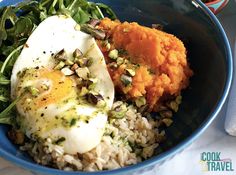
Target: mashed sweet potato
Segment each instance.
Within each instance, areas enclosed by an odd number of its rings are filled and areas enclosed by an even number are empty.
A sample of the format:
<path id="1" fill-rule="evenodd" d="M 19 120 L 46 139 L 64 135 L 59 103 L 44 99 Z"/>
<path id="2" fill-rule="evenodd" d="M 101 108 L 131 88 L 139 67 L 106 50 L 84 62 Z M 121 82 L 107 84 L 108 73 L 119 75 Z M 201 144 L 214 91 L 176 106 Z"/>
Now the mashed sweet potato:
<path id="1" fill-rule="evenodd" d="M 173 35 L 166 33 L 162 31 L 142 26 L 136 23 L 130 23 L 126 22 L 122 23 L 105 18 L 100 23 L 99 27 L 106 32 L 112 45 L 112 48 L 121 49 L 127 52 L 126 59 L 135 64 L 138 64 L 138 68 L 135 69 L 135 75 L 132 79 L 132 84 L 129 86 L 125 86 L 121 81 L 121 76 L 129 65 L 127 64 L 123 64 L 116 69 L 110 68 L 109 69 L 110 74 L 117 89 L 118 89 L 129 98 L 136 98 L 142 96 L 146 97 L 150 110 L 156 110 L 153 108 L 158 105 L 163 97 L 168 96 L 176 96 L 180 94 L 182 89 L 186 88 L 189 83 L 189 78 L 193 73 L 187 62 L 186 53 L 186 49 L 181 41 Z M 103 49 L 105 55 L 107 55 Z"/>

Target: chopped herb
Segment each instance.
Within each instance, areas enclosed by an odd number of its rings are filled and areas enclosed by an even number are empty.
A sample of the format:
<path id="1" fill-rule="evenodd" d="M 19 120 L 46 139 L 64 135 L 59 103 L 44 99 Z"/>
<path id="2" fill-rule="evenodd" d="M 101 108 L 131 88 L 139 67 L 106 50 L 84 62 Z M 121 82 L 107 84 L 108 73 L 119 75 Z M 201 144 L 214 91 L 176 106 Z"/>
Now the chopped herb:
<path id="1" fill-rule="evenodd" d="M 29 86 L 25 88 L 28 92 L 30 92 L 31 95 L 35 97 L 37 97 L 38 96 L 40 92 L 37 88 L 30 86 Z"/>
<path id="2" fill-rule="evenodd" d="M 77 119 L 73 118 L 70 123 L 70 127 L 74 126 L 76 123 Z"/>
<path id="3" fill-rule="evenodd" d="M 54 142 L 54 144 L 59 145 L 66 140 L 65 137 L 62 137 L 60 138 Z"/>

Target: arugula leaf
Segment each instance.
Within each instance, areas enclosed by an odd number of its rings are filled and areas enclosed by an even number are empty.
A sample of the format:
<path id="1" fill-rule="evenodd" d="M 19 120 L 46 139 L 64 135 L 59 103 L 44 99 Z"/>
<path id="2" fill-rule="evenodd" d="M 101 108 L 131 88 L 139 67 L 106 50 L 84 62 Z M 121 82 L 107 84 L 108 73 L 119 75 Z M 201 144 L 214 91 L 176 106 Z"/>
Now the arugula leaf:
<path id="1" fill-rule="evenodd" d="M 11 104 L 0 113 L 0 123 L 4 122 L 2 123 L 6 124 L 12 124 L 11 120 L 12 116 L 12 110 L 20 99 L 21 99 L 22 96 L 21 96 L 17 98 L 11 103 Z"/>
<path id="2" fill-rule="evenodd" d="M 117 17 L 116 15 L 110 7 L 102 3 L 97 3 L 97 5 L 101 10 L 102 11 L 103 11 L 108 15 L 110 19 L 114 20 L 118 18 Z"/>
<path id="3" fill-rule="evenodd" d="M 9 87 L 7 86 L 1 86 L 0 89 L 0 102 L 9 102 L 9 98 L 10 94 Z"/>
<path id="4" fill-rule="evenodd" d="M 8 63 L 15 53 L 22 49 L 23 47 L 23 45 L 21 45 L 19 46 L 11 52 L 4 62 L 1 68 L 0 73 L 2 73 L 3 75 L 5 68 L 6 68 Z"/>
<path id="5" fill-rule="evenodd" d="M 1 124 L 5 124 L 12 125 L 12 119 L 13 121 L 12 117 L 6 116 L 8 117 L 0 118 L 0 122 Z"/>
<path id="6" fill-rule="evenodd" d="M 10 80 L 5 77 L 1 72 L 0 75 L 0 85 L 6 85 L 10 84 Z"/>
<path id="7" fill-rule="evenodd" d="M 8 102 L 10 100 L 2 95 L 0 95 L 0 101 L 4 102 Z"/>
<path id="8" fill-rule="evenodd" d="M 79 8 L 78 12 L 80 16 L 80 20 L 75 22 L 82 24 L 83 24 L 89 21 L 90 20 L 90 16 L 83 10 L 80 8 Z"/>
<path id="9" fill-rule="evenodd" d="M 1 46 L 3 41 L 7 39 L 7 34 L 5 28 L 5 23 L 7 19 L 9 14 L 8 14 L 11 9 L 7 7 L 6 7 L 4 11 L 3 9 L 3 13 L 0 21 L 0 46 Z"/>

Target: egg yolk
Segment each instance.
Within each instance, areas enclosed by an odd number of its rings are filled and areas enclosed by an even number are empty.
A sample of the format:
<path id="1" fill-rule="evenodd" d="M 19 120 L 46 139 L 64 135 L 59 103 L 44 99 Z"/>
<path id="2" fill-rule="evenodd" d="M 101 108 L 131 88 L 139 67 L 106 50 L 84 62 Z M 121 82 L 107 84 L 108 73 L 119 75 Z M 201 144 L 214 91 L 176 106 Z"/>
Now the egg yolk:
<path id="1" fill-rule="evenodd" d="M 66 77 L 61 71 L 57 70 L 51 70 L 44 68 L 42 69 L 34 69 L 26 70 L 26 71 L 19 82 L 18 86 L 21 90 L 21 93 L 24 87 L 33 87 L 39 90 L 39 94 L 33 98 L 31 97 L 30 93 L 27 93 L 22 100 L 23 101 L 24 101 L 28 98 L 32 99 L 36 108 L 40 108 L 45 107 L 51 104 L 60 103 L 62 102 L 69 97 L 74 96 L 75 90 L 75 84 L 73 79 L 69 77 Z"/>
<path id="2" fill-rule="evenodd" d="M 61 101 L 70 94 L 75 86 L 73 81 L 71 78 L 64 76 L 64 74 L 60 71 L 56 70 L 52 71 L 45 69 L 43 69 L 39 71 L 39 78 L 42 79 L 50 80 L 51 81 L 51 85 L 49 85 L 49 90 L 44 93 L 43 93 L 35 99 L 36 106 L 40 108 L 56 102 L 60 102 Z"/>

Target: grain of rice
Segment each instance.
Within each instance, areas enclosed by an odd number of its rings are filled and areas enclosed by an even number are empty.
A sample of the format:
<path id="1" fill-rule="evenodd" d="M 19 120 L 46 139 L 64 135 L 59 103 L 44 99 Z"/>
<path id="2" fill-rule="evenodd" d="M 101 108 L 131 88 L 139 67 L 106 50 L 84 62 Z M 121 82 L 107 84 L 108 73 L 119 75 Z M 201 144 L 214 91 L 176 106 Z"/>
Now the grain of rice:
<path id="1" fill-rule="evenodd" d="M 32 141 L 27 143 L 19 149 L 24 151 L 28 151 L 35 161 L 41 164 L 61 169 L 67 171 L 72 171 L 77 170 L 93 172 L 93 171 L 106 170 L 114 169 L 135 164 L 154 155 L 154 151 L 159 144 L 159 142 L 163 140 L 165 133 L 163 130 L 160 134 L 158 130 L 159 122 L 149 116 L 147 118 L 142 116 L 138 113 L 134 106 L 130 105 L 126 114 L 123 119 L 115 119 L 109 120 L 109 122 L 106 126 L 104 135 L 99 145 L 93 149 L 88 152 L 81 154 L 73 155 L 65 154 L 62 146 L 57 145 L 53 144 L 51 139 L 49 137 L 46 141 L 36 142 L 36 143 Z"/>

